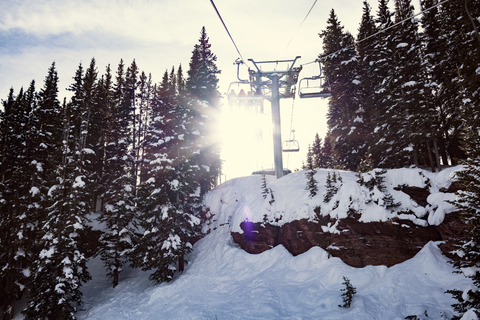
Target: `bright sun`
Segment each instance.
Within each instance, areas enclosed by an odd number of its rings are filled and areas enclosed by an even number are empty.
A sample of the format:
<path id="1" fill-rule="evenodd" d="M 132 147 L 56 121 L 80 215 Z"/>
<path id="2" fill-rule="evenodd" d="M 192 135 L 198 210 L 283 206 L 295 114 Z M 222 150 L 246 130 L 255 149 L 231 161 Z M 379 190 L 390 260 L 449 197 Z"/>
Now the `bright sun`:
<path id="1" fill-rule="evenodd" d="M 251 108 L 247 108 L 243 106 L 231 106 L 227 103 L 223 108 L 220 118 L 220 133 L 222 145 L 221 157 L 223 161 L 222 177 L 222 181 L 236 177 L 249 175 L 254 171 L 265 169 L 273 167 L 272 127 L 270 114 L 256 112 Z M 268 112 L 268 107 L 264 109 Z"/>

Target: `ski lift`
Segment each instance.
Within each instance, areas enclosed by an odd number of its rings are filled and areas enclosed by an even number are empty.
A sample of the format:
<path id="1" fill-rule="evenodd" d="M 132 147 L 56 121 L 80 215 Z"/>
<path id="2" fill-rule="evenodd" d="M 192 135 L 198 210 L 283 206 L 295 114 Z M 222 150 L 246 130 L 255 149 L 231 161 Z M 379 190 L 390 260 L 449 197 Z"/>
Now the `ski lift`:
<path id="1" fill-rule="evenodd" d="M 239 73 L 240 66 L 244 62 L 238 58 L 235 62 L 237 65 L 237 75 L 238 81 L 230 83 L 227 96 L 229 104 L 231 108 L 240 107 L 245 107 L 246 110 L 253 110 L 257 113 L 263 113 L 263 102 L 265 99 L 265 95 L 262 89 L 261 85 L 255 83 L 252 79 L 248 80 L 241 79 Z"/>
<path id="2" fill-rule="evenodd" d="M 290 140 L 287 140 L 283 141 L 282 148 L 283 152 L 297 152 L 301 149 L 299 147 L 299 143 L 296 139 L 295 141 L 295 130 L 291 130 L 290 135 Z"/>
<path id="3" fill-rule="evenodd" d="M 265 98 L 264 93 L 260 90 L 254 90 L 254 89 L 249 81 L 238 81 L 230 83 L 227 96 L 230 107 L 245 107 L 247 108 L 259 106 L 259 108 L 255 108 L 258 112 L 263 111 L 263 102 Z"/>
<path id="4" fill-rule="evenodd" d="M 325 78 L 322 74 L 321 62 L 318 58 L 314 61 L 319 63 L 320 72 L 318 76 L 315 76 L 303 78 L 299 81 L 299 97 L 302 98 L 317 98 L 315 97 L 327 98 L 331 96 L 331 93 L 329 84 L 325 85 L 324 82 Z"/>

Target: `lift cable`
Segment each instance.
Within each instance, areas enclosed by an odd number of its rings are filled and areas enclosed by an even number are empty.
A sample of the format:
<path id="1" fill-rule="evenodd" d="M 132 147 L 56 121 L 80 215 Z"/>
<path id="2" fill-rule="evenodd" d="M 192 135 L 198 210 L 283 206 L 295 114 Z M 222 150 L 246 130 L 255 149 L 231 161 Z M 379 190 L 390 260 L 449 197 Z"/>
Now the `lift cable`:
<path id="1" fill-rule="evenodd" d="M 290 130 L 290 136 L 292 132 L 293 130 L 294 132 L 293 125 L 294 111 L 295 99 L 295 95 L 292 100 L 291 113 Z M 287 158 L 286 165 L 287 169 L 289 165 L 289 153 L 287 153 Z M 290 138 L 291 139 L 292 139 L 291 135 Z"/>
<path id="2" fill-rule="evenodd" d="M 210 0 L 211 3 L 218 16 L 224 27 L 232 42 L 235 48 L 241 59 L 245 64 L 246 62 L 246 61 L 243 57 L 238 48 L 235 42 L 226 25 L 214 3 L 213 0 Z"/>
<path id="3" fill-rule="evenodd" d="M 297 28 L 297 29 L 287 44 L 283 50 L 282 55 L 281 53 L 281 57 L 283 54 L 289 46 L 291 42 L 292 42 L 296 35 L 298 30 L 300 29 L 303 24 L 306 20 L 309 15 L 316 4 L 317 2 L 317 0 L 315 0 L 313 4 L 310 8 L 308 12 L 301 23 L 300 24 Z"/>
<path id="4" fill-rule="evenodd" d="M 353 47 L 367 40 L 392 28 L 406 21 L 414 18 L 419 15 L 423 14 L 428 11 L 434 8 L 439 6 L 444 3 L 445 3 L 451 0 L 444 0 L 418 13 L 393 24 L 392 25 L 373 34 L 350 45 L 327 55 L 321 56 L 320 60 L 323 60 L 342 51 L 351 47 Z M 318 58 L 316 60 L 303 64 L 302 65 L 302 66 L 318 62 Z"/>

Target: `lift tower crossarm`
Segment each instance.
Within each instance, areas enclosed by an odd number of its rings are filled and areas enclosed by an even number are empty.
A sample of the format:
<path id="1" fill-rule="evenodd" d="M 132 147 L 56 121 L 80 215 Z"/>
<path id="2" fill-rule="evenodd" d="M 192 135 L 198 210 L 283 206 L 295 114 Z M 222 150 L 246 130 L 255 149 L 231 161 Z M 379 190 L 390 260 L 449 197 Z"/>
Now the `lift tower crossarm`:
<path id="1" fill-rule="evenodd" d="M 253 64 L 257 71 L 249 69 L 250 81 L 255 83 L 258 86 L 266 86 L 271 88 L 271 96 L 270 100 L 272 109 L 273 137 L 274 151 L 274 156 L 275 172 L 277 179 L 283 176 L 282 142 L 281 135 L 280 102 L 280 98 L 291 97 L 291 87 L 297 83 L 298 75 L 302 68 L 303 67 L 294 67 L 295 63 L 301 56 L 297 56 L 294 60 L 286 60 L 266 61 L 256 62 L 252 59 L 247 59 Z M 257 64 L 276 63 L 291 63 L 287 70 L 280 71 L 276 70 L 266 72 L 261 70 Z M 285 88 L 285 94 L 281 95 L 280 92 L 280 88 Z M 271 81 L 262 81 L 262 78 L 267 78 Z M 285 76 L 287 76 L 287 80 L 280 80 Z"/>
<path id="2" fill-rule="evenodd" d="M 277 71 L 263 72 L 265 71 L 260 70 L 260 69 L 257 64 L 272 63 L 285 63 L 292 62 L 292 64 L 289 69 L 289 70 L 281 72 L 279 73 L 284 73 L 293 70 L 293 67 L 297 59 L 301 58 L 301 56 L 298 56 L 294 58 L 296 59 L 290 60 L 282 60 L 264 61 L 260 61 L 256 62 L 252 59 L 248 59 L 248 61 L 252 62 L 252 63 L 255 67 L 256 68 L 258 73 L 262 75 L 267 77 L 272 74 L 277 73 Z"/>

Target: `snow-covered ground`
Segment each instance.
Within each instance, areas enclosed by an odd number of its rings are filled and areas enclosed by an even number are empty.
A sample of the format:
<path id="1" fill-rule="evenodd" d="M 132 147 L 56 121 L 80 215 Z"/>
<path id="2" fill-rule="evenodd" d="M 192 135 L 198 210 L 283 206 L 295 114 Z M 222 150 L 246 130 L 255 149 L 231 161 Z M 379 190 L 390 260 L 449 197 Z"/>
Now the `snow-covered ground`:
<path id="1" fill-rule="evenodd" d="M 322 248 L 316 247 L 294 258 L 282 245 L 260 254 L 254 255 L 246 253 L 232 241 L 230 231 L 241 231 L 238 224 L 244 220 L 263 221 L 265 214 L 271 222 L 280 217 L 278 224 L 301 218 L 312 218 L 314 206 L 322 206 L 321 212 L 336 217 L 346 216 L 345 207 L 353 203 L 361 214 L 364 221 L 383 221 L 397 215 L 399 211 L 410 210 L 416 214 L 404 215 L 421 225 L 427 221 L 437 225 L 452 208 L 442 200 L 452 197 L 438 192 L 449 185 L 456 167 L 435 174 L 417 169 L 390 170 L 386 175 L 387 190 L 402 204 L 397 211 L 391 212 L 372 202 L 365 204 L 365 199 L 381 196 L 366 191 L 356 183 L 355 173 L 341 172 L 343 184 L 332 200 L 340 203 L 336 209 L 323 201 L 327 171 L 321 169 L 315 176 L 319 188 L 318 195 L 310 200 L 304 171 L 294 173 L 277 180 L 268 176 L 267 184 L 272 190 L 275 201 L 271 206 L 261 193 L 261 176 L 252 176 L 230 180 L 210 192 L 205 200 L 212 213 L 211 223 L 203 228 L 210 233 L 195 244 L 185 271 L 169 283 L 155 285 L 148 280 L 149 273 L 128 269 L 121 275 L 120 284 L 112 290 L 99 258 L 90 261 L 89 266 L 93 280 L 84 285 L 84 307 L 77 315 L 79 319 L 119 320 L 126 319 L 356 319 L 399 320 L 414 314 L 420 319 L 451 319 L 453 312 L 451 305 L 456 302 L 444 291 L 456 288 L 464 290 L 471 282 L 462 275 L 453 273 L 453 269 L 434 242 L 428 243 L 414 258 L 389 268 L 384 266 L 350 267 L 337 258 L 331 258 Z M 428 208 L 420 207 L 403 194 L 392 188 L 403 184 L 422 187 L 431 184 Z M 344 275 L 357 290 L 350 309 L 340 308 Z"/>
<path id="2" fill-rule="evenodd" d="M 270 204 L 271 199 L 270 195 L 265 199 L 262 194 L 262 186 L 261 175 L 232 179 L 219 186 L 207 194 L 205 201 L 213 216 L 210 223 L 204 226 L 204 232 L 222 225 L 228 224 L 233 232 L 243 232 L 239 224 L 246 220 L 254 222 L 262 222 L 265 218 L 272 224 L 280 225 L 298 219 L 312 219 L 315 215 L 314 211 L 315 207 L 320 207 L 322 215 L 329 215 L 333 218 L 345 218 L 350 207 L 354 209 L 361 214 L 360 221 L 366 222 L 375 221 L 384 221 L 397 217 L 410 220 L 419 225 L 424 226 L 428 224 L 437 225 L 443 222 L 444 215 L 454 210 L 454 206 L 443 200 L 454 200 L 455 195 L 439 192 L 443 188 L 448 188 L 455 174 L 462 167 L 450 167 L 438 173 L 434 173 L 416 168 L 408 169 L 396 169 L 388 170 L 384 175 L 384 182 L 385 192 L 380 192 L 376 186 L 372 191 L 356 182 L 359 179 L 356 172 L 334 170 L 338 181 L 341 175 L 342 182 L 337 182 L 338 191 L 328 203 L 324 203 L 327 175 L 333 175 L 333 170 L 319 169 L 315 175 L 318 188 L 317 196 L 309 198 L 309 193 L 306 189 L 307 179 L 304 171 L 295 172 L 277 180 L 272 176 L 267 176 L 267 188 L 271 189 L 275 201 Z M 419 205 L 403 192 L 393 189 L 403 185 L 414 187 L 428 187 L 431 194 L 427 200 L 429 204 L 426 208 Z M 392 195 L 395 201 L 401 204 L 393 210 L 386 210 L 382 198 L 388 194 Z M 373 179 L 376 175 L 372 172 L 362 174 L 364 181 Z"/>
<path id="3" fill-rule="evenodd" d="M 370 266 L 363 268 L 349 267 L 338 258 L 330 258 L 323 249 L 315 247 L 303 254 L 294 257 L 281 245 L 261 254 L 251 255 L 236 246 L 231 239 L 228 227 L 224 226 L 217 229 L 195 244 L 193 253 L 190 257 L 191 262 L 185 272 L 170 283 L 154 286 L 148 279 L 148 274 L 137 271 L 129 271 L 115 289 L 111 289 L 99 267 L 99 261 L 93 261 L 90 266 L 95 271 L 94 280 L 84 285 L 85 311 L 78 313 L 79 319 L 119 320 L 124 319 L 336 319 L 364 319 L 393 320 L 402 319 L 410 315 L 422 316 L 426 311 L 430 319 L 450 319 L 452 314 L 451 304 L 455 302 L 445 291 L 449 289 L 466 287 L 470 283 L 461 275 L 455 274 L 435 243 L 428 243 L 414 258 L 390 268 L 383 266 Z M 346 276 L 357 290 L 351 308 L 344 309 L 337 306 L 342 303 L 342 276 Z"/>

